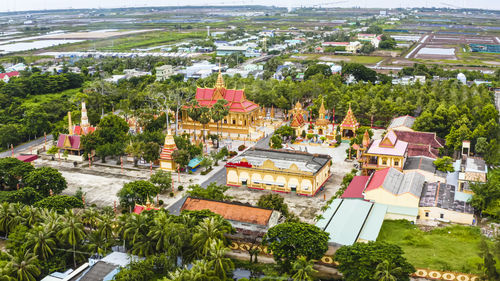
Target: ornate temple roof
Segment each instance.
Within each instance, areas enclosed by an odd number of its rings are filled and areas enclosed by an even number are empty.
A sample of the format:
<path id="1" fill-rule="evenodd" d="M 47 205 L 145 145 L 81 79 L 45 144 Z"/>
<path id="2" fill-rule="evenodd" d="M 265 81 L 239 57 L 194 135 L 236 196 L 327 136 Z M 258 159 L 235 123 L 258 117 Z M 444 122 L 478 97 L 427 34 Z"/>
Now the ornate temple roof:
<path id="1" fill-rule="evenodd" d="M 317 120 L 316 121 L 316 125 L 319 126 L 326 126 L 328 124 L 328 120 L 325 119 L 325 115 L 326 111 L 324 106 L 324 102 L 323 99 L 319 110 L 319 116 Z"/>
<path id="2" fill-rule="evenodd" d="M 244 90 L 228 89 L 225 88 L 223 79 L 220 71 L 214 88 L 197 88 L 195 97 L 198 102 L 200 106 L 209 107 L 213 106 L 219 99 L 224 99 L 228 101 L 229 112 L 250 112 L 259 108 L 259 106 L 253 102 L 246 99 L 245 95 Z"/>
<path id="3" fill-rule="evenodd" d="M 302 114 L 298 113 L 294 113 L 293 116 L 292 121 L 290 126 L 295 128 L 303 126 L 305 123 L 305 121 Z"/>
<path id="4" fill-rule="evenodd" d="M 355 128 L 360 125 L 359 124 L 356 119 L 353 113 L 350 105 L 349 104 L 349 108 L 345 117 L 341 124 L 341 127 L 354 128 Z"/>

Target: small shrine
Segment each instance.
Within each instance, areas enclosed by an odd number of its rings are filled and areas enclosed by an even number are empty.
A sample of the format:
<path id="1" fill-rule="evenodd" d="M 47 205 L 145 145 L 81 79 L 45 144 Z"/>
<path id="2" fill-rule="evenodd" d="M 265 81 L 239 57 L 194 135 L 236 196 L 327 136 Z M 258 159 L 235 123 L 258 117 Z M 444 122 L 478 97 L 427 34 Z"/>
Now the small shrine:
<path id="1" fill-rule="evenodd" d="M 290 124 L 290 125 L 295 131 L 297 136 L 300 136 L 302 132 L 303 128 L 305 124 L 304 114 L 306 114 L 306 112 L 302 107 L 302 105 L 298 101 L 293 109 L 289 111 L 292 115 L 292 120 Z"/>
<path id="2" fill-rule="evenodd" d="M 349 103 L 349 108 L 345 117 L 340 125 L 340 131 L 342 140 L 351 140 L 356 135 L 356 131 L 359 127 L 359 124 L 356 119 L 352 111 L 351 106 Z"/>
<path id="3" fill-rule="evenodd" d="M 82 155 L 83 149 L 81 146 L 81 136 L 94 132 L 97 128 L 92 126 L 89 124 L 85 102 L 82 102 L 81 117 L 80 125 L 72 125 L 71 112 L 68 112 L 68 134 L 60 134 L 56 146 L 63 151 L 67 151 L 69 155 Z"/>
<path id="4" fill-rule="evenodd" d="M 135 206 L 133 212 L 137 214 L 141 214 L 143 211 L 158 210 L 160 209 L 158 207 L 154 207 L 156 206 L 150 202 L 149 198 L 148 198 L 145 205 L 135 204 Z"/>
<path id="5" fill-rule="evenodd" d="M 173 159 L 173 152 L 178 149 L 177 148 L 172 134 L 170 130 L 168 130 L 165 140 L 164 146 L 160 155 L 160 169 L 170 171 L 175 171 L 176 169 L 176 164 Z"/>
<path id="6" fill-rule="evenodd" d="M 315 123 L 318 134 L 319 135 L 325 135 L 328 130 L 328 127 L 329 123 L 327 119 L 325 119 L 325 115 L 326 111 L 324 106 L 324 102 L 323 99 L 319 110 L 319 116 Z"/>

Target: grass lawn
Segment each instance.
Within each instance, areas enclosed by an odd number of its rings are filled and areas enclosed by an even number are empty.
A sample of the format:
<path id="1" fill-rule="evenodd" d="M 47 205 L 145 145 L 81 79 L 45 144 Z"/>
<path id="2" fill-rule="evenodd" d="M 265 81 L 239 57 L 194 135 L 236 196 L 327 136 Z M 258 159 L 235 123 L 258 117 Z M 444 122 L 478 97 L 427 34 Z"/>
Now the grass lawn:
<path id="1" fill-rule="evenodd" d="M 438 270 L 446 270 L 467 273 L 481 273 L 477 265 L 482 263 L 482 259 L 478 255 L 479 251 L 478 246 L 480 241 L 481 235 L 479 228 L 475 227 L 457 225 L 441 228 L 437 228 L 427 232 L 422 231 L 416 226 L 404 220 L 395 221 L 385 220 L 377 240 L 399 245 L 404 250 L 406 258 L 417 268 L 424 268 Z"/>
<path id="2" fill-rule="evenodd" d="M 22 105 L 27 107 L 41 104 L 55 100 L 60 100 L 64 99 L 66 100 L 72 97 L 79 92 L 79 91 L 78 87 L 77 89 L 72 89 L 66 90 L 62 92 L 49 94 L 32 96 L 24 100 Z"/>

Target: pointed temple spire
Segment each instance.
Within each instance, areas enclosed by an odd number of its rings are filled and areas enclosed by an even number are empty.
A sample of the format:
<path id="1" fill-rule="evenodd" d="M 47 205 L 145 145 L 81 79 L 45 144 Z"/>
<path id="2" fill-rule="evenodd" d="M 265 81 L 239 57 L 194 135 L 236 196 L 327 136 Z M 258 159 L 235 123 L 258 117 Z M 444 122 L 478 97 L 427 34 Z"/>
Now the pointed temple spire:
<path id="1" fill-rule="evenodd" d="M 319 115 L 317 120 L 316 121 L 316 125 L 319 126 L 325 126 L 329 123 L 328 122 L 325 118 L 325 115 L 326 111 L 324 105 L 324 100 L 322 97 L 322 102 L 319 111 Z"/>
<path id="2" fill-rule="evenodd" d="M 367 129 L 364 134 L 362 142 L 363 148 L 365 148 L 365 149 L 369 146 L 370 142 L 370 139 L 369 134 Z"/>
<path id="3" fill-rule="evenodd" d="M 68 111 L 68 127 L 69 135 L 73 135 L 73 129 L 71 117 L 71 113 L 72 112 Z"/>
<path id="4" fill-rule="evenodd" d="M 351 108 L 351 104 L 349 102 L 349 108 L 345 117 L 341 125 L 343 127 L 357 127 L 358 123 L 353 113 Z"/>
<path id="5" fill-rule="evenodd" d="M 86 128 L 90 127 L 90 125 L 88 121 L 87 110 L 86 111 L 86 106 L 84 101 L 82 101 L 81 108 L 82 106 L 81 113 L 81 121 L 80 125 L 82 128 Z"/>
<path id="6" fill-rule="evenodd" d="M 215 88 L 225 88 L 225 87 L 222 74 L 221 71 L 221 65 L 219 61 L 219 68 L 217 80 L 215 86 Z"/>

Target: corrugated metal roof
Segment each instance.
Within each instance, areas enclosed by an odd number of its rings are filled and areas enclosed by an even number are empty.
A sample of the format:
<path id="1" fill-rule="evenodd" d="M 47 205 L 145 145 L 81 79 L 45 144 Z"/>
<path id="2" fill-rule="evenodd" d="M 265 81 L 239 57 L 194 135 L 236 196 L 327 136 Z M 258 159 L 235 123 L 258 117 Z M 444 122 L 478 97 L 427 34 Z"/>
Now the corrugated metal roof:
<path id="1" fill-rule="evenodd" d="M 364 240 L 371 241 L 375 241 L 377 238 L 384 220 L 388 207 L 387 205 L 375 203 L 371 209 L 371 210 L 359 236 L 359 238 Z"/>
<path id="2" fill-rule="evenodd" d="M 337 210 L 342 200 L 336 199 L 331 203 L 331 204 L 329 208 L 322 214 L 323 218 L 319 220 L 315 225 L 323 230 L 328 226 L 332 217 Z"/>

